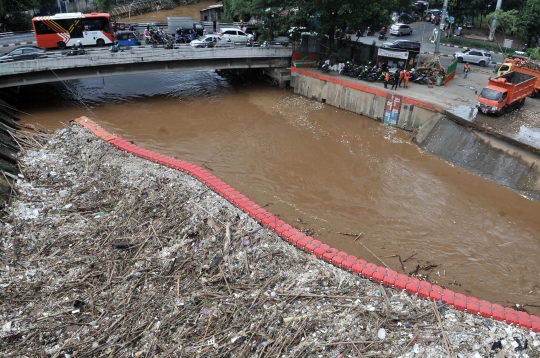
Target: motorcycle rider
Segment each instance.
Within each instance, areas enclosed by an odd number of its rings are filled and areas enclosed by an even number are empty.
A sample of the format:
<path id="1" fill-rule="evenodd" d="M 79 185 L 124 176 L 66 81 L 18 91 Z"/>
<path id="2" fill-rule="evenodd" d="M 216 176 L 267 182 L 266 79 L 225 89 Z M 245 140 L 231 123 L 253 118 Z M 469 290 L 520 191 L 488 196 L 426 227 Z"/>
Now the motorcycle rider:
<path id="1" fill-rule="evenodd" d="M 151 38 L 150 27 L 151 26 L 147 25 L 146 29 L 145 29 L 143 34 L 145 38 L 147 43 L 150 42 Z"/>
<path id="2" fill-rule="evenodd" d="M 383 26 L 379 32 L 379 39 L 387 39 L 387 30 L 386 26 Z"/>
<path id="3" fill-rule="evenodd" d="M 114 43 L 110 50 L 112 52 L 117 52 L 121 50 L 121 45 L 117 42 L 119 41 L 114 41 Z"/>
<path id="4" fill-rule="evenodd" d="M 82 50 L 83 48 L 83 46 L 81 40 L 77 40 L 76 44 L 73 47 L 74 50 Z"/>
<path id="5" fill-rule="evenodd" d="M 159 38 L 163 38 L 165 35 L 165 33 L 163 27 L 159 27 L 158 31 L 157 32 L 157 36 L 158 34 Z"/>

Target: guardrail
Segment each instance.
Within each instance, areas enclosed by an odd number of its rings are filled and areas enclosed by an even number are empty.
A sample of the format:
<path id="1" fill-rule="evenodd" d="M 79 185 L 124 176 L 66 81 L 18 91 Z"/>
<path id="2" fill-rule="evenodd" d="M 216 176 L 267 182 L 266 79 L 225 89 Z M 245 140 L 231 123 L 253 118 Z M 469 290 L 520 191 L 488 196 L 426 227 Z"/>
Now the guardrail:
<path id="1" fill-rule="evenodd" d="M 15 35 L 14 34 L 14 32 L 2 32 L 4 33 L 0 33 L 0 38 L 11 36 Z"/>
<path id="2" fill-rule="evenodd" d="M 293 50 L 280 45 L 264 47 L 248 47 L 244 45 L 236 45 L 222 46 L 211 48 L 196 48 L 188 44 L 175 44 L 173 49 L 164 49 L 164 46 L 144 46 L 124 47 L 124 51 L 111 52 L 106 48 L 87 50 L 87 54 L 68 56 L 69 50 L 47 53 L 47 57 L 33 60 L 15 61 L 6 61 L 0 68 L 0 76 L 27 72 L 75 67 L 89 67 L 112 64 L 124 64 L 144 61 L 143 58 L 147 58 L 146 62 L 151 61 L 157 62 L 161 61 L 203 59 L 213 59 L 224 58 L 228 59 L 241 58 L 290 57 Z M 59 63 L 59 59 L 65 60 Z"/>

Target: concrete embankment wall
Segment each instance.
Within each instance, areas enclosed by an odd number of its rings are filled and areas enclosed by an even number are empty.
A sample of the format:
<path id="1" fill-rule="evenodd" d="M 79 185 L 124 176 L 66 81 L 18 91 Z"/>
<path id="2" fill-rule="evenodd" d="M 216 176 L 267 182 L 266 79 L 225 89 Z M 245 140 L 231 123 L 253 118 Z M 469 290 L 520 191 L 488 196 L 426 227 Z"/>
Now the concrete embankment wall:
<path id="1" fill-rule="evenodd" d="M 319 73 L 301 69 L 291 68 L 291 85 L 294 89 L 294 93 L 355 113 L 363 115 L 382 122 L 387 104 L 387 91 L 344 80 L 338 77 L 328 76 Z M 397 127 L 409 131 L 414 131 L 433 117 L 443 117 L 442 109 L 434 105 L 405 96 L 400 96 L 401 102 Z"/>
<path id="2" fill-rule="evenodd" d="M 481 176 L 536 200 L 540 200 L 540 156 L 534 153 L 484 133 L 462 126 L 447 118 L 440 107 L 402 95 L 400 107 L 396 112 L 397 118 L 397 127 L 414 133 L 416 143 L 425 150 L 466 170 Z M 386 91 L 313 71 L 291 68 L 291 85 L 294 89 L 294 93 L 383 122 L 390 99 Z"/>
<path id="3" fill-rule="evenodd" d="M 523 195 L 540 201 L 540 158 L 537 154 L 515 146 L 489 135 L 466 127 L 444 118 L 430 125 L 429 130 L 423 130 L 417 135 L 416 142 L 421 148 L 463 168 L 468 171 L 516 191 Z"/>

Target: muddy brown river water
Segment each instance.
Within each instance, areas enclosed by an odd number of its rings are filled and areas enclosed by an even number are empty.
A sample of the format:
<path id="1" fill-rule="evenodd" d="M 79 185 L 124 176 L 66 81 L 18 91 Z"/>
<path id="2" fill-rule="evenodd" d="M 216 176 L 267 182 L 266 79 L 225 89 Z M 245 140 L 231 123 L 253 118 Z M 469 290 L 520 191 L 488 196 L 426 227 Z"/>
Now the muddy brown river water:
<path id="1" fill-rule="evenodd" d="M 387 127 L 373 120 L 306 99 L 262 83 L 231 84 L 211 71 L 143 74 L 83 80 L 22 87 L 23 102 L 19 108 L 30 115 L 20 114 L 22 122 L 37 123 L 49 128 L 57 128 L 82 114 L 92 118 L 108 130 L 151 150 L 177 157 L 208 168 L 217 176 L 275 214 L 298 227 L 313 230 L 313 236 L 340 249 L 377 264 L 385 263 L 397 272 L 403 272 L 398 255 L 404 260 L 404 273 L 412 272 L 417 266 L 436 265 L 430 272 L 430 277 L 453 290 L 501 304 L 520 303 L 531 313 L 540 314 L 540 219 L 540 204 L 496 184 L 469 173 L 423 151 L 410 141 L 410 133 Z M 362 234 L 361 239 L 339 233 Z"/>

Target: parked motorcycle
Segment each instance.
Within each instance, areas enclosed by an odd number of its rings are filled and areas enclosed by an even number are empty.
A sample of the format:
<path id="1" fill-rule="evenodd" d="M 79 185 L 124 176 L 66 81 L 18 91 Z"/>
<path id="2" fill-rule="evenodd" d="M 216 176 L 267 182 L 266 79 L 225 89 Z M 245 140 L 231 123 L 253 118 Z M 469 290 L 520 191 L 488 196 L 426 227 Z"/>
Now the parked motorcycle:
<path id="1" fill-rule="evenodd" d="M 348 75 L 349 72 L 352 68 L 352 64 L 351 66 L 350 62 L 346 62 L 343 67 L 339 72 L 339 73 L 343 75 Z"/>
<path id="2" fill-rule="evenodd" d="M 420 84 L 426 84 L 428 80 L 428 76 L 427 76 L 423 74 L 417 74 L 416 78 L 412 81 L 415 83 Z"/>
<path id="3" fill-rule="evenodd" d="M 322 60 L 318 62 L 318 69 L 323 71 L 324 72 L 328 73 L 330 71 L 328 59 L 327 61 L 325 61 Z"/>

